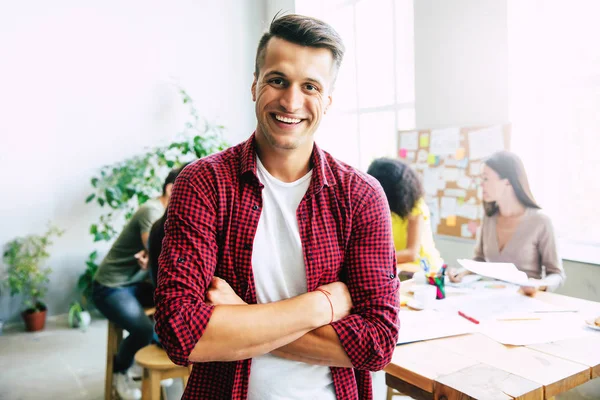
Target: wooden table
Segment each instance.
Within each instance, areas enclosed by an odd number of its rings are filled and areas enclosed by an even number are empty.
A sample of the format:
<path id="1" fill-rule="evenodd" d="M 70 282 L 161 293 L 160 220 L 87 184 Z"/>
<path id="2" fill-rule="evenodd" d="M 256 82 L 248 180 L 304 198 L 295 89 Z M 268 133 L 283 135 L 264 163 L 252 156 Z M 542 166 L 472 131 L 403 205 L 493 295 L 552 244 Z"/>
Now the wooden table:
<path id="1" fill-rule="evenodd" d="M 589 337 L 528 346 L 505 346 L 481 334 L 471 334 L 419 342 L 398 346 L 394 353 L 392 361 L 385 369 L 387 386 L 418 399 L 548 399 L 600 376 L 600 334 Z M 579 310 L 582 315 L 600 315 L 600 303 L 549 293 L 539 292 L 535 298 L 554 304 Z"/>

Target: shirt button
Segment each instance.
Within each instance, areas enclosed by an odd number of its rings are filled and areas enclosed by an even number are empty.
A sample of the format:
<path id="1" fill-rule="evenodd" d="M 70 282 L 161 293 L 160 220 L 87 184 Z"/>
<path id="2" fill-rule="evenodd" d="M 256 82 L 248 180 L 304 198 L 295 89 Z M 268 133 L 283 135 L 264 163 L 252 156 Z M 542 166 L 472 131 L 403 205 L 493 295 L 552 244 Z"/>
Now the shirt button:
<path id="1" fill-rule="evenodd" d="M 184 258 L 180 257 L 177 259 L 178 264 L 179 263 L 182 263 L 186 260 Z"/>
<path id="2" fill-rule="evenodd" d="M 258 208 L 258 205 L 253 205 L 252 208 L 254 210 L 258 210 L 259 206 Z"/>
<path id="3" fill-rule="evenodd" d="M 394 279 L 395 278 L 395 274 L 390 274 L 389 278 L 390 276 L 390 279 Z"/>
<path id="4" fill-rule="evenodd" d="M 244 247 L 245 250 L 250 250 L 250 245 L 249 244 L 245 244 Z"/>

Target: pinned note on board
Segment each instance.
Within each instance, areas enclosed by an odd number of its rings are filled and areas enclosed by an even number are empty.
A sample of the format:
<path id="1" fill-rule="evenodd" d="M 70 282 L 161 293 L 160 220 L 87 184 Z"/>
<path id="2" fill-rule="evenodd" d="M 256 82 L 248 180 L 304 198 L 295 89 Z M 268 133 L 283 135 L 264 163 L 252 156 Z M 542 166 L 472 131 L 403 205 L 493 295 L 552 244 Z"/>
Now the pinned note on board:
<path id="1" fill-rule="evenodd" d="M 433 154 L 429 154 L 428 157 L 427 161 L 429 165 L 436 165 L 437 163 L 437 156 Z"/>
<path id="2" fill-rule="evenodd" d="M 446 225 L 452 227 L 456 226 L 456 216 L 454 215 L 450 216 L 449 215 L 446 219 Z"/>
<path id="3" fill-rule="evenodd" d="M 470 231 L 473 235 L 476 234 L 478 227 L 477 223 L 473 221 L 470 221 L 468 224 L 469 233 Z"/>
<path id="4" fill-rule="evenodd" d="M 465 157 L 465 148 L 463 147 L 459 147 L 456 151 L 456 152 L 455 156 L 456 160 L 463 160 Z"/>
<path id="5" fill-rule="evenodd" d="M 424 133 L 419 136 L 419 145 L 421 148 L 425 148 L 429 147 L 429 133 Z"/>
<path id="6" fill-rule="evenodd" d="M 399 151 L 399 157 L 405 159 L 407 156 L 407 149 L 403 148 L 402 147 Z"/>

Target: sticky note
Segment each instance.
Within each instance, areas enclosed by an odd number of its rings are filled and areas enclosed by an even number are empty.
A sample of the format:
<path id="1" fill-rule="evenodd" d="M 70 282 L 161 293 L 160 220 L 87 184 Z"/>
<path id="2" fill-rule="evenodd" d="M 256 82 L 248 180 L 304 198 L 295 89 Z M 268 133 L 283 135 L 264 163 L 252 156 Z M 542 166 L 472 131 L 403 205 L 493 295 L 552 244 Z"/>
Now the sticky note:
<path id="1" fill-rule="evenodd" d="M 460 206 L 462 206 L 463 205 L 465 200 L 464 197 L 459 197 L 457 200 L 457 204 Z"/>
<path id="2" fill-rule="evenodd" d="M 446 225 L 452 227 L 456 226 L 456 216 L 454 215 L 450 216 L 449 215 L 446 219 Z"/>
<path id="3" fill-rule="evenodd" d="M 420 147 L 428 147 L 429 145 L 429 134 L 421 134 L 419 138 L 419 143 Z"/>
<path id="4" fill-rule="evenodd" d="M 402 147 L 399 151 L 399 157 L 402 158 L 406 158 L 407 156 L 407 149 L 403 148 Z"/>
<path id="5" fill-rule="evenodd" d="M 430 154 L 429 153 L 427 161 L 429 165 L 436 165 L 437 161 L 436 155 Z"/>
<path id="6" fill-rule="evenodd" d="M 466 169 L 468 166 L 468 159 L 466 158 L 464 158 L 457 162 L 457 167 L 459 168 Z"/>
<path id="7" fill-rule="evenodd" d="M 470 221 L 468 224 L 468 228 L 469 230 L 472 234 L 476 234 L 478 227 L 476 222 Z"/>
<path id="8" fill-rule="evenodd" d="M 458 160 L 460 160 L 464 159 L 465 155 L 465 149 L 462 147 L 461 147 L 456 150 L 455 158 Z"/>

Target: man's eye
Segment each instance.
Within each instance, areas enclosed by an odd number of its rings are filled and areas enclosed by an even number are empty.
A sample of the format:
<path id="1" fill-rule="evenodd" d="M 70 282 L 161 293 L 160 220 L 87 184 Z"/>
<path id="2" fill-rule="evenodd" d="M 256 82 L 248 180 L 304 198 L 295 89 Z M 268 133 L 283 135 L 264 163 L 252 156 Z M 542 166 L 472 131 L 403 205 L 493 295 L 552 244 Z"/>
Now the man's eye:
<path id="1" fill-rule="evenodd" d="M 269 82 L 275 85 L 283 85 L 284 81 L 282 80 L 284 79 L 276 78 L 269 81 Z"/>
<path id="2" fill-rule="evenodd" d="M 317 87 L 311 84 L 307 84 L 306 87 L 307 90 L 312 91 L 316 91 L 317 89 Z"/>

